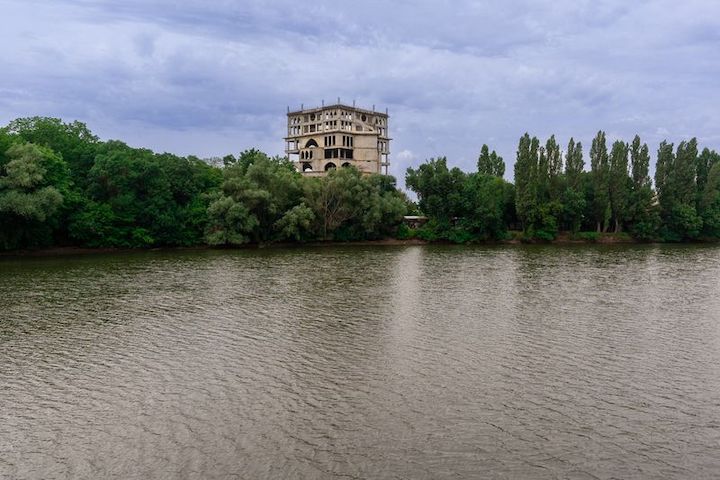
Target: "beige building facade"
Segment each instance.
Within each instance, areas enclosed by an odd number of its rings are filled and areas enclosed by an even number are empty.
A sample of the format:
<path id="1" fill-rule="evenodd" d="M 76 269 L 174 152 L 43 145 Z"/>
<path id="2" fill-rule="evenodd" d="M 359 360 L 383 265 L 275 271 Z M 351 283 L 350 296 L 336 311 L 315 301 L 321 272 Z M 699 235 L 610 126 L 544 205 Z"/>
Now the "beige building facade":
<path id="1" fill-rule="evenodd" d="M 308 109 L 287 112 L 288 125 L 285 151 L 291 161 L 295 162 L 298 170 L 307 176 L 322 176 L 332 169 L 350 166 L 354 166 L 363 173 L 388 173 L 389 159 L 388 112 L 385 113 L 344 105 L 339 102 L 337 104 Z"/>

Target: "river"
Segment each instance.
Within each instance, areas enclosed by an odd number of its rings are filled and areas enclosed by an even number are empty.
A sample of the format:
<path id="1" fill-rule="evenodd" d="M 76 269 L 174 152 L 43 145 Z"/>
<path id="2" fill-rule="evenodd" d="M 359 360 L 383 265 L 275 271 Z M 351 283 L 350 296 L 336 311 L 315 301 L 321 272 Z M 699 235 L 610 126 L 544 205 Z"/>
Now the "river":
<path id="1" fill-rule="evenodd" d="M 405 479 L 514 478 L 550 479 L 675 478 L 707 479 L 720 477 L 720 248 L 709 246 L 434 246 L 382 247 L 378 246 L 217 251 L 166 251 L 42 258 L 0 258 L 0 479 L 159 479 L 392 478 Z"/>

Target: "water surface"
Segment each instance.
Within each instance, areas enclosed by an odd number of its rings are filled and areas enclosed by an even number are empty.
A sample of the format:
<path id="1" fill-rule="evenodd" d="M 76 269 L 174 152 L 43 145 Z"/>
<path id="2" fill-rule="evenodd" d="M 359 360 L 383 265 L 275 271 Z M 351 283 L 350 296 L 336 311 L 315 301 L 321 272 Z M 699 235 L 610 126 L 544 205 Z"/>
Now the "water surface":
<path id="1" fill-rule="evenodd" d="M 681 246 L 475 247 L 415 246 L 229 251 L 158 252 L 54 258 L 0 259 L 0 479 L 288 478 L 717 478 L 720 474 L 720 248 Z"/>

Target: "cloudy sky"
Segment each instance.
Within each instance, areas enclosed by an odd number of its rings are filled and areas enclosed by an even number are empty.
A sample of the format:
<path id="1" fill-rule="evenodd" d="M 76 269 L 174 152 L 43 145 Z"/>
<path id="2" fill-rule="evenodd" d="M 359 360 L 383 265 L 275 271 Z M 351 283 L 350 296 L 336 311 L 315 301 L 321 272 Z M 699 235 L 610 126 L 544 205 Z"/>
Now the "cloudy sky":
<path id="1" fill-rule="evenodd" d="M 336 100 L 390 110 L 391 172 L 401 178 L 407 167 L 444 154 L 453 165 L 472 170 L 481 145 L 486 142 L 506 158 L 510 177 L 518 138 L 526 131 L 543 139 L 554 132 L 563 145 L 573 135 L 588 147 L 594 132 L 604 128 L 610 137 L 630 140 L 636 132 L 655 150 L 663 138 L 676 142 L 696 135 L 701 145 L 720 149 L 720 2 L 709 0 L 606 1 L 598 0 L 509 1 L 499 0 L 409 1 L 185 0 L 181 2 L 165 0 L 0 0 L 0 125 L 20 116 L 45 115 L 86 122 L 102 139 L 119 138 L 130 144 L 183 155 L 216 156 L 256 146 L 272 154 L 282 153 L 286 109 Z"/>

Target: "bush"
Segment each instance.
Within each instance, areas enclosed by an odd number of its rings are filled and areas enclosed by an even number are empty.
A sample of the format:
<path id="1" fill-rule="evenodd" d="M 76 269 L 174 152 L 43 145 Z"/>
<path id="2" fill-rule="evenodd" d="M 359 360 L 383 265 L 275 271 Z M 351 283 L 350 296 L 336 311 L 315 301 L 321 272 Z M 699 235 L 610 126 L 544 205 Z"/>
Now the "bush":
<path id="1" fill-rule="evenodd" d="M 593 231 L 588 231 L 584 232 L 577 232 L 570 237 L 574 240 L 581 240 L 594 243 L 598 241 L 600 237 L 600 233 Z"/>
<path id="2" fill-rule="evenodd" d="M 405 224 L 401 224 L 397 229 L 396 238 L 402 240 L 406 240 L 414 238 L 417 236 L 417 230 L 411 228 Z"/>
<path id="3" fill-rule="evenodd" d="M 556 231 L 550 231 L 542 229 L 540 230 L 536 230 L 534 236 L 534 238 L 545 241 L 549 242 L 554 240 L 556 237 Z"/>
<path id="4" fill-rule="evenodd" d="M 414 233 L 417 238 L 430 242 L 438 241 L 444 238 L 437 233 L 435 229 L 431 225 L 427 224 L 422 227 L 418 228 Z"/>
<path id="5" fill-rule="evenodd" d="M 470 232 L 462 228 L 453 228 L 448 232 L 447 239 L 454 243 L 460 244 L 464 244 L 472 242 L 478 238 Z"/>

